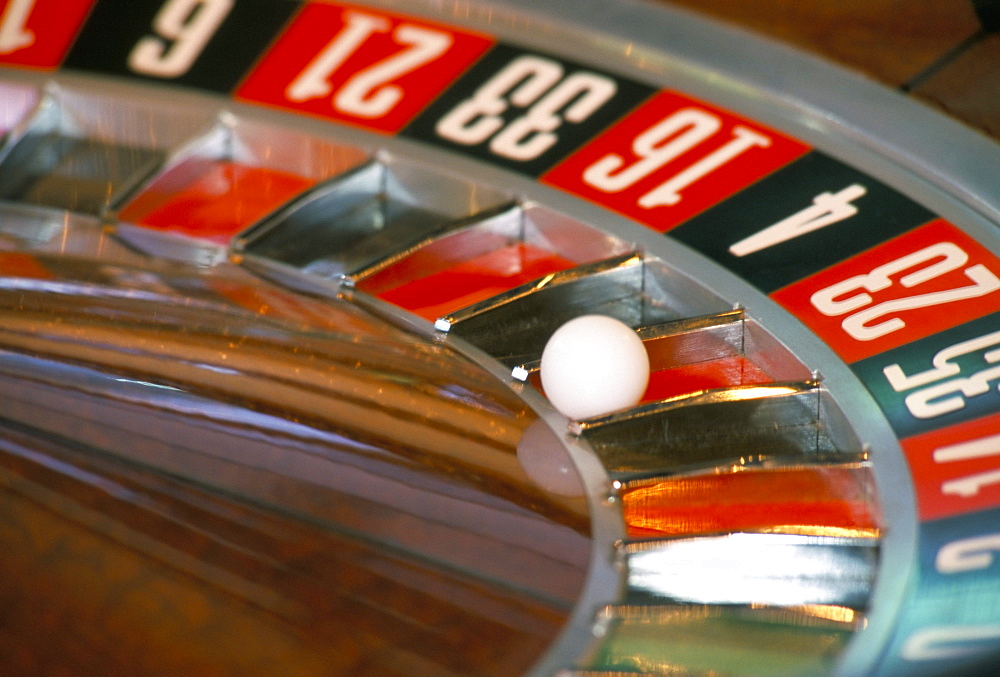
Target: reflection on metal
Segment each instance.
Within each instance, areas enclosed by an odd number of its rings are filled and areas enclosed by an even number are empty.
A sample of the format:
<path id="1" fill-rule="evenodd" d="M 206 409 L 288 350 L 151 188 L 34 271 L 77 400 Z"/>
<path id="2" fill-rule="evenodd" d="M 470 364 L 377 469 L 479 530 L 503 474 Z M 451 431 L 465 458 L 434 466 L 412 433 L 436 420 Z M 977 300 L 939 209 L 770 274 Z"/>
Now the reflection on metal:
<path id="1" fill-rule="evenodd" d="M 556 495 L 573 497 L 584 495 L 584 488 L 576 467 L 563 442 L 543 419 L 538 419 L 525 429 L 517 445 L 517 456 L 519 463 L 533 483 L 546 491 Z"/>
<path id="2" fill-rule="evenodd" d="M 558 677 L 616 677 L 626 675 L 813 675 L 826 674 L 847 642 L 863 623 L 852 609 L 835 606 L 807 606 L 788 608 L 731 605 L 715 606 L 666 604 L 653 606 L 612 605 L 602 608 L 597 614 L 595 631 L 602 639 L 601 645 L 581 661 L 578 668 L 560 672 Z"/>
<path id="3" fill-rule="evenodd" d="M 18 84 L 11 82 L 4 82 L 0 101 L 0 157 L 3 152 L 2 148 L 8 134 L 19 126 L 28 116 L 37 104 L 41 95 L 40 91 L 35 86 Z"/>
<path id="4" fill-rule="evenodd" d="M 689 281 L 667 268 L 659 261 L 633 251 L 552 274 L 439 318 L 434 325 L 438 331 L 451 333 L 471 343 L 511 368 L 527 365 L 527 370 L 536 369 L 545 344 L 558 327 L 570 320 L 583 314 L 600 314 L 614 317 L 633 327 L 663 324 L 695 314 L 691 308 L 712 308 L 719 301 L 703 289 L 695 289 Z M 528 374 L 519 368 L 517 378 L 524 380 Z"/>
<path id="5" fill-rule="evenodd" d="M 744 356 L 777 381 L 795 381 L 820 380 L 818 374 L 800 360 L 770 332 L 765 329 L 756 319 L 746 316 L 743 321 L 744 328 L 742 342 Z M 845 432 L 851 426 L 843 426 Z"/>
<path id="6" fill-rule="evenodd" d="M 187 164 L 199 161 L 230 161 L 252 167 L 266 167 L 318 181 L 343 173 L 365 162 L 369 155 L 360 149 L 276 126 L 258 123 L 224 112 L 219 114 L 211 128 L 174 149 L 156 177 L 157 181 L 170 175 Z M 138 190 L 145 190 L 156 181 L 147 181 Z M 113 208 L 120 209 L 126 206 L 122 201 Z"/>
<path id="7" fill-rule="evenodd" d="M 650 358 L 651 369 L 655 371 L 688 364 L 744 354 L 744 327 L 745 315 L 742 310 L 737 309 L 728 312 L 641 327 L 637 331 L 645 346 Z"/>
<path id="8" fill-rule="evenodd" d="M 635 539 L 692 536 L 741 531 L 841 537 L 872 538 L 879 536 L 882 519 L 877 509 L 875 486 L 867 453 L 811 456 L 807 464 L 797 459 L 775 459 L 712 468 L 693 473 L 643 476 L 615 483 L 622 504 L 629 537 Z"/>
<path id="9" fill-rule="evenodd" d="M 373 161 L 319 186 L 248 230 L 236 241 L 235 250 L 241 254 L 273 260 L 298 268 L 310 275 L 335 279 L 363 270 L 402 250 L 415 246 L 430 236 L 465 226 L 468 217 L 511 201 L 504 193 L 403 162 L 385 162 Z"/>
<path id="10" fill-rule="evenodd" d="M 667 601 L 700 604 L 758 604 L 776 606 L 797 606 L 813 604 L 828 604 L 863 610 L 867 605 L 877 562 L 877 540 L 871 539 L 833 538 L 778 534 L 736 533 L 721 536 L 630 542 L 622 545 L 621 552 L 628 566 L 628 601 L 634 605 Z"/>
<path id="11" fill-rule="evenodd" d="M 123 97 L 96 97 L 53 86 L 48 90 L 31 117 L 10 132 L 0 152 L 0 198 L 67 209 L 98 215 L 158 169 L 171 148 L 208 125 L 211 117 L 186 107 L 170 106 L 158 108 L 137 104 Z"/>
<path id="12" fill-rule="evenodd" d="M 463 263 L 513 244 L 523 244 L 579 264 L 595 261 L 631 251 L 626 244 L 620 240 L 537 205 L 503 204 L 472 215 L 410 246 L 398 242 L 396 250 L 388 250 L 383 258 L 348 275 L 344 283 L 364 289 L 367 293 L 378 294 L 389 286 L 447 271 Z M 412 259 L 406 267 L 402 266 L 407 259 Z"/>
<path id="13" fill-rule="evenodd" d="M 2 217 L 0 221 L 0 249 L 7 251 L 17 250 L 69 255 L 78 255 L 112 248 L 116 259 L 129 256 L 125 249 L 102 229 L 98 218 L 45 207 L 12 203 L 2 205 Z"/>
<path id="14" fill-rule="evenodd" d="M 536 416 L 506 385 L 454 351 L 341 301 L 304 297 L 264 283 L 237 267 L 220 264 L 209 269 L 149 258 L 112 245 L 117 236 L 92 219 L 73 219 L 66 240 L 78 245 L 72 256 L 46 252 L 0 252 L 0 505 L 3 558 L 0 594 L 18 614 L 16 641 L 24 656 L 73 655 L 75 639 L 50 630 L 83 621 L 96 637 L 85 645 L 94 674 L 142 646 L 135 673 L 145 674 L 173 659 L 196 666 L 281 664 L 306 674 L 351 670 L 355 651 L 378 673 L 401 653 L 427 674 L 501 674 L 527 671 L 561 631 L 586 582 L 591 554 L 587 501 L 540 488 L 518 461 L 518 444 Z M 509 659 L 500 664 L 490 655 L 452 660 L 485 635 Z M 430 628 L 444 619 L 455 628 L 444 636 L 413 628 Z M 248 648 L 226 640 L 235 626 Z"/>
<path id="15" fill-rule="evenodd" d="M 743 386 L 706 391 L 656 402 L 606 416 L 572 423 L 571 429 L 590 443 L 613 475 L 623 476 L 681 470 L 708 465 L 717 465 L 745 459 L 759 459 L 827 453 L 850 447 L 833 438 L 823 424 L 824 391 L 814 382 Z"/>
<path id="16" fill-rule="evenodd" d="M 612 599 L 593 628 L 607 640 L 575 674 L 725 672 L 753 653 L 755 673 L 770 674 L 791 664 L 809 674 L 825 669 L 861 621 L 873 580 L 878 531 L 867 459 L 845 451 L 861 448 L 837 406 L 779 341 L 743 312 L 657 258 L 613 236 L 502 191 L 411 163 L 305 139 L 224 115 L 184 114 L 53 90 L 31 118 L 14 128 L 0 152 L 0 176 L 12 199 L 90 212 L 108 220 L 9 205 L 0 226 L 0 253 L 0 479 L 15 502 L 36 503 L 76 529 L 146 558 L 144 566 L 173 568 L 198 585 L 281 617 L 313 643 L 298 654 L 349 655 L 359 624 L 343 629 L 337 604 L 359 605 L 362 629 L 374 627 L 370 661 L 388 644 L 433 674 L 527 668 L 562 627 L 574 652 L 586 643 L 591 609 Z M 873 525 L 852 526 L 787 520 L 689 538 L 636 536 L 620 541 L 620 570 L 607 562 L 619 515 L 593 523 L 607 549 L 592 554 L 587 496 L 570 452 L 587 454 L 583 440 L 595 450 L 622 490 L 603 507 L 623 504 L 627 494 L 685 474 L 848 470 L 853 484 L 833 499 L 862 502 Z M 549 335 L 567 319 L 593 311 L 612 315 L 639 329 L 657 370 L 734 357 L 746 358 L 779 383 L 707 390 L 573 425 L 571 443 L 526 403 L 537 401 L 460 354 L 532 370 Z M 319 181 L 335 176 L 257 223 L 237 240 L 228 264 L 224 248 L 111 221 L 119 207 L 191 159 L 222 158 L 253 162 L 264 158 Z M 378 276 L 425 254 L 476 255 L 500 242 L 528 243 L 578 266 L 443 316 L 433 330 L 364 300 Z M 486 635 L 505 661 L 448 663 Z M 447 636 L 395 646 L 441 619 L 442 609 L 456 613 Z M 107 120 L 117 136 L 86 127 L 94 119 Z M 733 636 L 766 648 L 741 654 Z M 522 660 L 506 663 L 509 653 L 528 646 Z M 4 577 L 22 595 L 19 577 Z M 308 583 L 295 578 L 306 563 Z M 250 273 L 281 281 L 274 287 Z"/>
<path id="17" fill-rule="evenodd" d="M 344 283 L 349 286 L 357 286 L 359 281 L 372 277 L 418 252 L 426 252 L 430 249 L 447 252 L 442 267 L 446 269 L 449 263 L 489 251 L 497 247 L 499 243 L 517 242 L 522 240 L 522 208 L 516 204 L 503 204 L 448 224 L 446 228 L 429 233 L 418 241 L 392 241 L 392 247 L 387 246 L 380 258 L 373 260 L 365 265 L 346 273 Z M 436 271 L 421 271 L 429 274 Z"/>
<path id="18" fill-rule="evenodd" d="M 143 238 L 142 233 L 133 233 L 132 243 L 152 255 L 183 258 L 185 241 L 203 245 L 208 241 L 215 243 L 217 249 L 224 249 L 235 235 L 317 182 L 342 173 L 367 161 L 369 154 L 360 149 L 287 129 L 253 122 L 222 111 L 210 128 L 171 150 L 162 167 L 126 194 L 118 195 L 110 207 L 116 221 L 143 225 L 158 234 L 174 234 L 172 245 L 168 237 Z"/>
<path id="19" fill-rule="evenodd" d="M 741 310 L 732 310 L 726 312 L 676 320 L 637 327 L 636 332 L 642 340 L 649 356 L 651 372 L 684 365 L 743 354 L 745 313 Z M 511 375 L 518 380 L 525 381 L 540 369 L 540 358 L 514 367 Z"/>
<path id="20" fill-rule="evenodd" d="M 468 341 L 502 362 L 511 366 L 538 359 L 547 340 L 556 329 L 571 318 L 588 313 L 598 313 L 615 317 L 632 326 L 643 323 L 652 310 L 648 298 L 643 293 L 645 273 L 642 256 L 632 253 L 556 273 L 440 319 L 434 325 L 439 331 L 447 331 Z"/>
<path id="21" fill-rule="evenodd" d="M 208 241 L 185 237 L 179 237 L 171 233 L 162 232 L 152 229 L 123 222 L 114 225 L 115 238 L 140 252 L 153 254 L 165 260 L 174 260 L 202 267 L 210 267 L 224 262 L 230 257 L 226 247 Z"/>

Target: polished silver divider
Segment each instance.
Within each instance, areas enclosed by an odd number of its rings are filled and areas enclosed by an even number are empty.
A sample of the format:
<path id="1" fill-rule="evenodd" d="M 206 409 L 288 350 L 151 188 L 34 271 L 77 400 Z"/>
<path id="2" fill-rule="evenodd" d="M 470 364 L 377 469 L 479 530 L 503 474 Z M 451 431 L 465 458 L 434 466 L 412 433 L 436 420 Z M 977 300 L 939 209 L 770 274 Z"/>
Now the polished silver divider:
<path id="1" fill-rule="evenodd" d="M 801 456 L 765 457 L 755 459 L 745 458 L 738 463 L 707 466 L 688 471 L 678 471 L 673 468 L 666 468 L 660 471 L 634 475 L 627 478 L 616 480 L 615 485 L 620 491 L 627 491 L 664 481 L 685 477 L 696 477 L 708 474 L 713 475 L 734 470 L 772 472 L 804 470 L 821 472 L 829 469 L 850 471 L 860 477 L 864 476 L 862 491 L 870 499 L 874 498 L 874 480 L 870 477 L 871 463 L 869 451 L 836 451 L 834 452 L 812 452 Z"/>
<path id="2" fill-rule="evenodd" d="M 413 242 L 390 242 L 372 243 L 384 245 L 379 249 L 373 247 L 370 262 L 344 275 L 343 282 L 346 286 L 357 287 L 359 282 L 371 279 L 379 273 L 402 263 L 406 258 L 432 250 L 447 250 L 451 255 L 441 262 L 445 270 L 450 262 L 448 258 L 457 258 L 457 254 L 471 256 L 487 252 L 498 247 L 498 240 L 503 243 L 520 241 L 523 237 L 523 225 L 522 208 L 517 203 L 504 203 L 458 220 L 442 223 L 440 228 Z M 425 274 L 432 271 L 423 270 Z"/>
<path id="3" fill-rule="evenodd" d="M 0 251 L 48 252 L 66 255 L 89 255 L 103 247 L 109 248 L 122 247 L 108 235 L 97 217 L 68 213 L 59 209 L 0 201 L 0 212 L 4 216 L 0 221 Z"/>
<path id="4" fill-rule="evenodd" d="M 740 461 L 787 457 L 802 457 L 859 448 L 856 440 L 850 439 L 850 429 L 827 425 L 828 394 L 815 381 L 740 386 L 709 390 L 662 400 L 605 416 L 571 423 L 571 431 L 584 438 L 601 458 L 613 477 L 624 478 L 635 475 L 664 472 L 668 467 L 676 471 Z"/>
<path id="5" fill-rule="evenodd" d="M 226 247 L 206 241 L 181 236 L 125 222 L 116 222 L 113 227 L 114 237 L 135 250 L 166 260 L 173 260 L 208 268 L 228 261 L 228 252 Z"/>
<path id="6" fill-rule="evenodd" d="M 515 244 L 529 245 L 550 255 L 557 255 L 566 262 L 581 265 L 632 251 L 631 247 L 619 239 L 538 205 L 518 202 L 505 204 L 471 215 L 443 232 L 435 233 L 412 245 L 387 252 L 383 258 L 347 276 L 345 283 L 377 295 L 389 284 L 399 284 L 401 276 L 408 281 L 424 278 Z M 405 267 L 410 258 L 410 266 L 402 271 L 396 270 Z M 383 281 L 380 276 L 390 278 Z"/>
<path id="7" fill-rule="evenodd" d="M 166 180 L 163 191 L 178 190 L 178 186 L 170 184 L 170 179 L 176 174 L 197 176 L 200 170 L 214 163 L 232 162 L 250 168 L 263 168 L 285 172 L 292 175 L 317 182 L 343 173 L 370 160 L 370 154 L 359 148 L 326 140 L 283 127 L 265 124 L 239 117 L 227 111 L 220 111 L 207 129 L 173 149 L 155 175 L 148 176 L 127 194 L 119 195 L 110 208 L 119 211 L 138 194 Z M 181 182 L 179 190 L 186 189 Z"/>
<path id="8" fill-rule="evenodd" d="M 828 537 L 762 533 L 734 533 L 725 535 L 629 542 L 622 545 L 620 551 L 628 566 L 628 604 L 648 604 L 678 602 L 697 604 L 733 604 L 783 606 L 820 604 L 841 606 L 859 610 L 866 608 L 877 565 L 877 539 Z"/>
<path id="9" fill-rule="evenodd" d="M 402 249 L 408 249 L 433 235 L 464 227 L 470 216 L 511 203 L 510 196 L 465 180 L 453 178 L 407 162 L 374 160 L 316 187 L 249 229 L 235 241 L 234 250 L 238 255 L 268 260 L 296 268 L 311 276 L 337 280 L 376 264 Z"/>
<path id="10" fill-rule="evenodd" d="M 680 677 L 688 677 L 688 675 L 702 675 L 711 673 L 705 673 L 693 672 L 686 670 L 671 669 L 664 670 L 657 670 L 652 672 L 648 671 L 627 669 L 622 670 L 612 669 L 607 670 L 597 669 L 567 669 L 561 670 L 555 673 L 555 677 L 664 677 L 664 675 L 676 675 Z"/>
<path id="11" fill-rule="evenodd" d="M 118 197 L 110 206 L 108 216 L 115 224 L 116 233 L 133 247 L 152 255 L 204 265 L 213 265 L 226 260 L 229 247 L 214 240 L 213 233 L 188 232 L 185 226 L 198 219 L 171 205 L 182 225 L 176 228 L 148 227 L 143 220 L 156 212 L 169 197 L 193 191 L 195 200 L 209 200 L 205 183 L 218 186 L 219 196 L 224 198 L 234 186 L 216 172 L 229 163 L 238 167 L 237 171 L 260 169 L 279 172 L 306 185 L 314 185 L 331 177 L 340 175 L 370 160 L 370 154 L 360 149 L 288 129 L 238 117 L 227 111 L 221 111 L 209 127 L 172 150 L 160 168 Z M 260 218 L 255 215 L 237 230 L 244 231 Z M 266 211 L 275 211 L 285 205 L 277 204 Z M 240 232 L 232 232 L 229 237 L 236 237 Z"/>
<path id="12" fill-rule="evenodd" d="M 683 365 L 744 354 L 745 330 L 745 313 L 737 308 L 732 311 L 637 328 L 637 333 L 642 340 L 649 356 L 651 369 L 655 371 Z"/>
<path id="13" fill-rule="evenodd" d="M 678 275 L 659 260 L 647 258 L 634 251 L 550 275 L 438 319 L 434 326 L 439 330 L 460 337 L 476 346 L 511 368 L 538 361 L 546 343 L 559 326 L 580 315 L 601 314 L 614 317 L 633 327 L 662 323 L 689 315 L 692 304 L 702 307 L 717 305 L 707 292 L 694 288 L 690 281 Z"/>
<path id="14" fill-rule="evenodd" d="M 722 605 L 665 604 L 652 606 L 634 605 L 608 605 L 596 611 L 595 632 L 603 641 L 578 662 L 576 668 L 559 671 L 557 677 L 619 677 L 641 675 L 705 676 L 710 675 L 807 675 L 826 674 L 845 644 L 864 622 L 857 613 L 848 608 L 829 605 L 812 605 L 793 607 L 771 607 L 763 605 Z"/>
<path id="15" fill-rule="evenodd" d="M 21 288 L 27 290 L 45 289 L 58 294 L 64 293 L 74 285 L 67 280 L 77 278 L 82 282 L 114 279 L 122 281 L 123 289 L 129 285 L 130 275 L 143 275 L 142 269 L 149 266 L 149 258 L 122 240 L 98 217 L 64 211 L 57 208 L 0 202 L 0 272 L 0 289 Z M 100 267 L 87 262 L 92 259 L 101 259 Z"/>
<path id="16" fill-rule="evenodd" d="M 650 672 L 630 670 L 561 670 L 556 673 L 556 677 L 663 677 L 663 672 Z"/>
<path id="17" fill-rule="evenodd" d="M 728 311 L 687 318 L 678 321 L 636 328 L 649 354 L 652 371 L 658 371 L 697 363 L 736 357 L 744 357 L 776 381 L 802 381 L 815 379 L 816 375 L 791 352 L 740 307 Z"/>
<path id="18" fill-rule="evenodd" d="M 755 605 L 715 605 L 681 604 L 643 605 L 616 604 L 603 607 L 595 612 L 596 625 L 603 630 L 616 621 L 655 621 L 667 624 L 693 618 L 709 620 L 725 616 L 746 619 L 755 623 L 778 625 L 782 624 L 855 630 L 860 629 L 863 623 L 862 617 L 849 608 L 832 605 L 798 605 L 777 607 L 759 604 Z"/>
<path id="19" fill-rule="evenodd" d="M 650 371 L 654 372 L 692 364 L 738 356 L 747 356 L 748 332 L 747 317 L 742 309 L 737 308 L 728 311 L 670 321 L 657 324 L 636 327 L 636 332 L 645 346 L 650 362 Z M 511 375 L 518 380 L 525 381 L 540 370 L 541 362 L 540 358 L 515 366 Z M 790 359 L 795 365 L 798 361 L 786 350 L 780 349 L 785 363 Z M 809 374 L 801 367 L 797 373 L 804 378 Z M 759 327 L 754 326 L 755 334 L 761 334 Z M 778 362 L 773 355 L 769 362 Z M 768 348 L 773 351 L 779 348 L 775 346 Z"/>
<path id="20" fill-rule="evenodd" d="M 876 489 L 871 470 L 870 454 L 865 451 L 840 451 L 832 453 L 812 453 L 796 457 L 740 458 L 738 463 L 709 464 L 693 470 L 681 471 L 668 467 L 656 472 L 634 474 L 624 479 L 614 480 L 614 486 L 621 494 L 653 488 L 666 482 L 675 487 L 703 479 L 719 478 L 736 473 L 775 477 L 780 477 L 781 473 L 811 473 L 821 479 L 830 474 L 837 474 L 839 478 L 830 488 L 829 494 L 816 497 L 820 501 L 836 500 L 859 502 L 873 507 L 876 502 Z M 850 535 L 869 534 L 870 529 L 838 527 L 829 523 L 816 522 L 813 516 L 807 523 L 794 513 L 794 506 L 789 505 L 786 519 L 779 524 L 768 525 L 769 531 L 810 535 L 849 535 L 835 531 L 849 531 Z M 793 497 L 760 497 L 776 504 L 800 503 L 806 498 L 793 493 Z M 668 491 L 666 498 L 654 497 L 649 499 L 653 504 L 673 500 Z M 849 475 L 850 483 L 845 485 L 845 479 Z M 873 520 L 879 516 L 874 512 Z"/>
<path id="21" fill-rule="evenodd" d="M 53 85 L 46 88 L 45 94 L 29 117 L 10 131 L 0 152 L 0 198 L 99 215 L 159 169 L 171 149 L 206 126 L 212 117 L 200 111 L 193 112 L 189 107 L 153 106 L 138 104 L 125 97 L 87 95 Z"/>
<path id="22" fill-rule="evenodd" d="M 643 281 L 644 263 L 641 254 L 634 251 L 550 275 L 460 310 L 438 319 L 434 324 L 437 329 L 459 336 L 503 361 L 509 361 L 512 356 L 521 354 L 540 355 L 545 342 L 562 323 L 586 312 L 603 312 L 630 324 L 640 323 L 644 313 Z"/>

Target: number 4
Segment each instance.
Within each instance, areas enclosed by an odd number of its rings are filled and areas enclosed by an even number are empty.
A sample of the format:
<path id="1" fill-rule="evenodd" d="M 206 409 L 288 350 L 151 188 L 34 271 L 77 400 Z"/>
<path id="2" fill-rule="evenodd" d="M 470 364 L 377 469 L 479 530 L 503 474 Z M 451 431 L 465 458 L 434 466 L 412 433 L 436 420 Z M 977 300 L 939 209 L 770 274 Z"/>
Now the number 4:
<path id="1" fill-rule="evenodd" d="M 858 208 L 851 202 L 866 194 L 866 188 L 859 184 L 852 184 L 836 193 L 824 192 L 814 198 L 812 205 L 730 246 L 728 251 L 735 256 L 742 257 L 830 225 L 840 222 L 857 214 Z"/>

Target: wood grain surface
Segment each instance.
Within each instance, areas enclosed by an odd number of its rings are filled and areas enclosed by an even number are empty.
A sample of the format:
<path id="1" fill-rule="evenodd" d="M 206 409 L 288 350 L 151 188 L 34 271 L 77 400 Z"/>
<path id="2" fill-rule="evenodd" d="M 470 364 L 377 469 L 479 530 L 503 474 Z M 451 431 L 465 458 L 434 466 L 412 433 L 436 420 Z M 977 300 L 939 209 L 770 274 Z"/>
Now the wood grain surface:
<path id="1" fill-rule="evenodd" d="M 770 0 L 743 2 L 731 0 L 663 0 L 668 3 L 737 26 L 821 56 L 897 89 L 940 109 L 998 140 L 1000 136 L 1000 2 L 996 0 L 946 0 L 942 1 L 884 0 Z"/>

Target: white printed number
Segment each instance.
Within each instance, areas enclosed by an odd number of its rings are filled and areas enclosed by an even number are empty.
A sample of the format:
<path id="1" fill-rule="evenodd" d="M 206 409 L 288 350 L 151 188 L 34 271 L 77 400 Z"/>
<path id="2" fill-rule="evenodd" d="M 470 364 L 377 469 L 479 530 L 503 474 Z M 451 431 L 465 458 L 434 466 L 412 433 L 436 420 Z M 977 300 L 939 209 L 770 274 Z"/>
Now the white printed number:
<path id="1" fill-rule="evenodd" d="M 858 213 L 858 208 L 851 202 L 867 194 L 867 189 L 859 184 L 852 184 L 836 193 L 825 192 L 813 197 L 813 204 L 762 230 L 730 246 L 728 251 L 735 256 L 742 257 L 784 242 L 794 238 L 840 222 L 852 217 Z"/>
<path id="2" fill-rule="evenodd" d="M 952 242 L 940 242 L 877 267 L 868 273 L 855 276 L 814 293 L 811 298 L 812 305 L 823 314 L 832 317 L 847 315 L 841 326 L 853 338 L 860 341 L 869 341 L 903 328 L 906 322 L 894 315 L 902 311 L 928 307 L 982 296 L 1000 289 L 1000 279 L 983 264 L 973 265 L 961 271 L 973 284 L 951 289 L 890 300 L 874 305 L 872 296 L 868 293 L 889 289 L 894 283 L 892 276 L 910 269 L 917 269 L 899 278 L 898 284 L 905 288 L 910 288 L 962 268 L 968 261 L 968 254 Z"/>
<path id="3" fill-rule="evenodd" d="M 344 26 L 316 57 L 286 88 L 285 95 L 290 101 L 299 102 L 332 95 L 332 106 L 341 113 L 371 119 L 382 117 L 389 113 L 404 96 L 403 88 L 390 83 L 401 76 L 414 71 L 440 57 L 453 45 L 453 37 L 447 33 L 410 24 L 400 24 L 394 30 L 388 18 L 355 11 L 345 11 L 343 15 Z M 355 73 L 334 94 L 330 78 L 367 40 L 380 33 L 388 33 L 403 49 Z"/>
<path id="4" fill-rule="evenodd" d="M 906 396 L 905 405 L 915 418 L 928 419 L 954 412 L 965 407 L 965 398 L 984 394 L 990 391 L 990 382 L 1000 379 L 1000 331 L 956 344 L 937 352 L 932 360 L 933 368 L 907 377 L 898 363 L 884 367 L 883 372 L 889 383 L 896 392 L 915 391 Z M 953 361 L 962 356 L 978 353 L 992 347 L 983 354 L 986 364 L 994 365 L 967 377 L 961 376 L 961 367 Z"/>
<path id="5" fill-rule="evenodd" d="M 604 156 L 584 171 L 583 182 L 604 192 L 615 193 L 630 187 L 719 132 L 724 122 L 717 116 L 697 108 L 684 108 L 672 114 L 640 134 L 633 140 L 632 151 L 639 159 L 627 166 L 623 157 L 613 153 Z M 728 142 L 677 173 L 637 200 L 641 208 L 676 205 L 681 199 L 680 191 L 754 147 L 767 147 L 771 145 L 771 139 L 749 128 L 737 125 L 732 129 L 732 137 Z"/>
<path id="6" fill-rule="evenodd" d="M 27 20 L 33 10 L 36 0 L 10 0 L 0 17 L 0 54 L 7 54 L 32 45 L 35 41 L 35 34 L 26 27 Z"/>
<path id="7" fill-rule="evenodd" d="M 937 448 L 933 453 L 933 459 L 936 464 L 990 457 L 1000 457 L 1000 434 L 998 434 Z M 967 476 L 948 480 L 941 483 L 941 493 L 959 496 L 965 498 L 972 498 L 978 495 L 984 486 L 1000 484 L 1000 469 L 998 469 Z"/>
<path id="8" fill-rule="evenodd" d="M 577 72 L 566 77 L 564 67 L 555 61 L 536 56 L 526 55 L 515 60 L 479 88 L 471 97 L 460 104 L 437 122 L 436 129 L 438 135 L 453 142 L 465 145 L 477 145 L 490 140 L 489 149 L 496 155 L 520 161 L 535 160 L 558 141 L 557 129 L 565 122 L 581 123 L 613 97 L 618 85 L 611 79 L 591 72 Z M 512 106 L 527 109 L 524 114 L 506 124 L 503 115 Z"/>
<path id="9" fill-rule="evenodd" d="M 913 633 L 901 647 L 901 657 L 910 661 L 929 661 L 952 660 L 971 657 L 979 654 L 986 656 L 988 652 L 995 648 L 1000 640 L 1000 624 L 987 625 L 930 626 Z"/>
<path id="10" fill-rule="evenodd" d="M 994 552 L 1000 549 L 1000 534 L 991 534 L 951 542 L 941 548 L 936 556 L 935 565 L 938 571 L 945 574 L 955 574 L 986 569 L 994 563 Z"/>
<path id="11" fill-rule="evenodd" d="M 134 72 L 157 77 L 170 78 L 179 77 L 189 70 L 233 7 L 235 0 L 169 0 L 154 17 L 152 25 L 156 35 L 148 35 L 139 40 L 128 56 L 127 64 Z"/>

